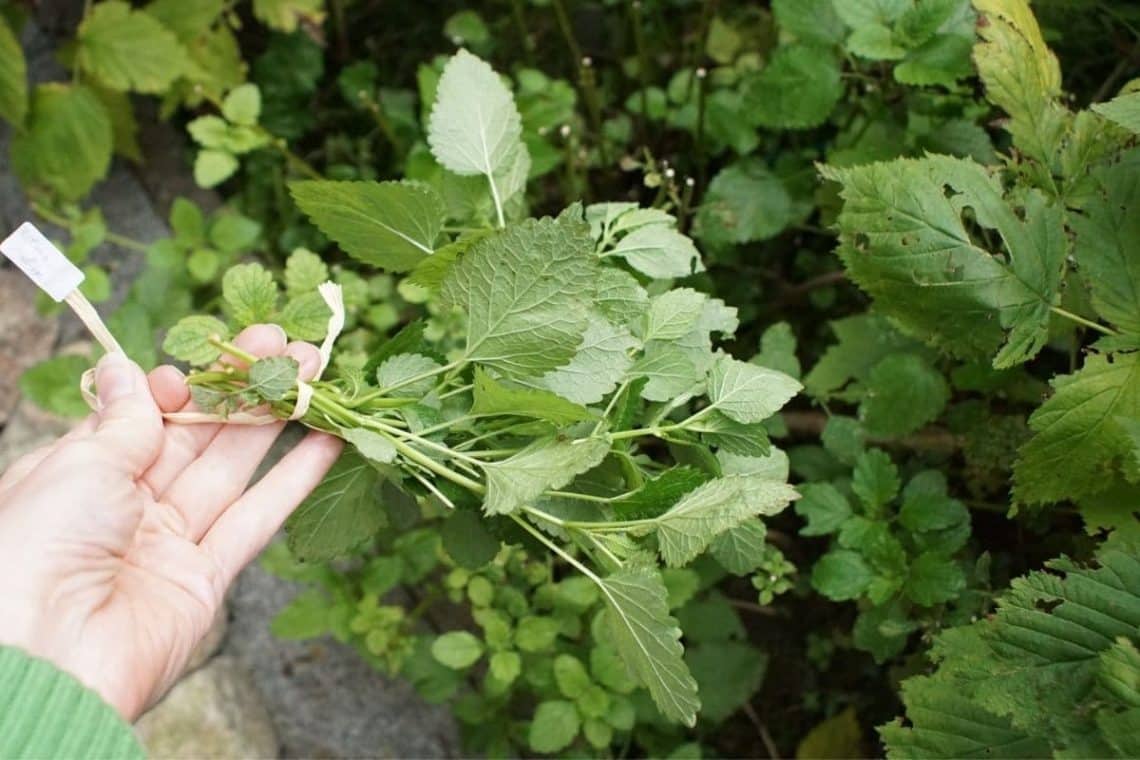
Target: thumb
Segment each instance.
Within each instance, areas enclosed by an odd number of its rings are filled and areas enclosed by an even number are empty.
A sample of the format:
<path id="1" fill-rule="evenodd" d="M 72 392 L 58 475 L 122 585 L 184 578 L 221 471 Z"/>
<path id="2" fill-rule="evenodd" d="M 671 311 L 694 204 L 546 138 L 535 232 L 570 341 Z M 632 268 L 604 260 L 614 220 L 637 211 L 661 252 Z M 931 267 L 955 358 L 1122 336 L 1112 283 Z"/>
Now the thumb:
<path id="1" fill-rule="evenodd" d="M 136 475 L 140 474 L 153 463 L 161 449 L 163 437 L 163 417 L 152 395 L 146 376 L 140 367 L 120 352 L 112 352 L 105 355 L 96 366 L 95 377 L 96 392 L 99 403 L 98 423 L 92 439 L 97 442 L 112 461 Z"/>

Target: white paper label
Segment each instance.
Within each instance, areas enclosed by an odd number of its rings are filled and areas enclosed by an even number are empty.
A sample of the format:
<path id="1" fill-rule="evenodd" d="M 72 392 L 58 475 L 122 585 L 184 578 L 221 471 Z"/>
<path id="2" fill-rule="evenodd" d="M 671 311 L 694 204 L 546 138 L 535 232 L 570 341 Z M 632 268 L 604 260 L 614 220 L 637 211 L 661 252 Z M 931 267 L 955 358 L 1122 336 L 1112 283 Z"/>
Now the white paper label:
<path id="1" fill-rule="evenodd" d="M 0 244 L 0 251 L 43 290 L 57 302 L 61 302 L 84 281 L 84 274 L 30 222 L 26 222 Z"/>

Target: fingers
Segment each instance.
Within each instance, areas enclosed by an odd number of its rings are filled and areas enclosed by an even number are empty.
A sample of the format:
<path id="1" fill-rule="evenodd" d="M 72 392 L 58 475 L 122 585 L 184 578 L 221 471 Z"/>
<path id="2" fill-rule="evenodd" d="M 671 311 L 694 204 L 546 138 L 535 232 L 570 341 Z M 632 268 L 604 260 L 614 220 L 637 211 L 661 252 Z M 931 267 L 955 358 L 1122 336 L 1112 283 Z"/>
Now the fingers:
<path id="1" fill-rule="evenodd" d="M 203 452 L 177 476 L 162 498 L 181 510 L 186 520 L 188 539 L 195 541 L 200 539 L 224 510 L 242 495 L 252 477 L 284 427 L 284 422 L 259 426 L 223 426 Z M 319 353 L 312 345 L 296 342 L 276 351 L 298 361 L 301 379 L 311 379 L 319 366 Z"/>
<path id="2" fill-rule="evenodd" d="M 143 478 L 156 495 L 167 491 L 182 472 L 202 454 L 223 427 L 215 424 L 167 424 L 163 450 L 155 463 Z M 175 374 L 182 374 L 173 368 L 160 367 L 151 373 L 151 386 L 162 411 L 191 411 L 195 409 L 183 379 L 178 380 L 179 392 L 173 389 Z M 271 325 L 256 325 L 243 330 L 234 341 L 235 345 L 257 356 L 279 355 L 286 349 L 286 337 L 279 327 Z M 226 357 L 227 362 L 239 364 L 239 360 Z"/>
<path id="3" fill-rule="evenodd" d="M 91 439 L 105 452 L 107 464 L 112 467 L 120 467 L 135 475 L 142 474 L 157 458 L 163 446 L 163 425 L 161 412 L 153 396 L 146 376 L 140 367 L 120 352 L 113 352 L 105 355 L 96 366 L 95 381 L 99 406 L 96 427 Z"/>
<path id="4" fill-rule="evenodd" d="M 201 542 L 202 547 L 212 555 L 221 567 L 225 586 L 229 585 L 240 571 L 261 552 L 293 511 L 320 482 L 339 456 L 344 444 L 339 439 L 325 433 L 311 432 L 251 489 L 220 516 Z"/>

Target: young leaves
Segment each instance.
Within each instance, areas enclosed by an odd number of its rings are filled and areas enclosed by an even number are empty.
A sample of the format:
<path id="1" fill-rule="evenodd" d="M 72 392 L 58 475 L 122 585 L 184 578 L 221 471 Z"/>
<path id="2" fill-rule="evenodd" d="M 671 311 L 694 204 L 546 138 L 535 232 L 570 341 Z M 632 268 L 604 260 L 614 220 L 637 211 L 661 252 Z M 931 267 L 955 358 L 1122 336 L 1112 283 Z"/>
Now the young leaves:
<path id="1" fill-rule="evenodd" d="M 823 168 L 824 176 L 842 183 L 845 206 L 839 220 L 841 235 L 839 252 L 853 280 L 875 298 L 878 309 L 912 333 L 954 354 L 968 356 L 996 352 L 994 367 L 1009 367 L 1032 358 L 1045 343 L 1050 312 L 1058 295 L 1065 264 L 1066 246 L 1062 210 L 1034 191 L 1025 191 L 1019 198 L 1003 199 L 999 182 L 980 166 L 969 161 L 938 156 L 917 160 L 908 159 L 847 169 Z M 969 207 L 978 225 L 1001 236 L 1009 265 L 977 242 L 978 231 L 967 226 L 962 213 Z"/>
<path id="2" fill-rule="evenodd" d="M 511 378 L 533 377 L 567 363 L 574 355 L 587 325 L 587 307 L 596 268 L 592 258 L 593 244 L 586 223 L 574 220 L 571 210 L 556 219 L 529 220 L 476 243 L 464 258 L 456 264 L 442 284 L 441 297 L 445 304 L 462 307 L 468 316 L 465 359 L 484 364 Z"/>
<path id="3" fill-rule="evenodd" d="M 693 726 L 700 704 L 697 694 L 697 685 L 684 662 L 680 630 L 675 619 L 669 615 L 666 590 L 659 573 L 648 568 L 628 568 L 600 580 L 606 605 L 606 620 L 612 643 L 638 681 L 648 689 L 659 710 L 669 719 Z"/>
<path id="4" fill-rule="evenodd" d="M 438 83 L 435 103 L 428 123 L 428 141 L 434 156 L 442 166 L 462 176 L 483 175 L 488 180 L 498 215 L 499 227 L 504 225 L 503 205 L 508 198 L 503 189 L 510 184 L 505 175 L 514 173 L 515 166 L 521 162 L 530 163 L 526 148 L 521 141 L 521 120 L 512 95 L 489 65 L 462 48 L 449 60 Z"/>
<path id="5" fill-rule="evenodd" d="M 296 181 L 289 184 L 290 191 L 299 208 L 307 214 L 316 226 L 350 255 L 365 263 L 394 272 L 409 271 L 434 252 L 446 212 L 444 202 L 437 192 L 429 186 L 412 182 L 362 182 Z"/>

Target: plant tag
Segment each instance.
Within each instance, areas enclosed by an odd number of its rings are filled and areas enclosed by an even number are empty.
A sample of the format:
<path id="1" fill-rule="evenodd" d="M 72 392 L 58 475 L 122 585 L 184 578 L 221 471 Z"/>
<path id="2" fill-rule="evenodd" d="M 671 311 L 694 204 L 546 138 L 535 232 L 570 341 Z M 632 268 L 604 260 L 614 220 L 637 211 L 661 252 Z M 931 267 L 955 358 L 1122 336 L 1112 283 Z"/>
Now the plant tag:
<path id="1" fill-rule="evenodd" d="M 30 222 L 25 222 L 0 244 L 0 251 L 52 298 L 60 303 L 84 281 L 84 274 Z"/>

